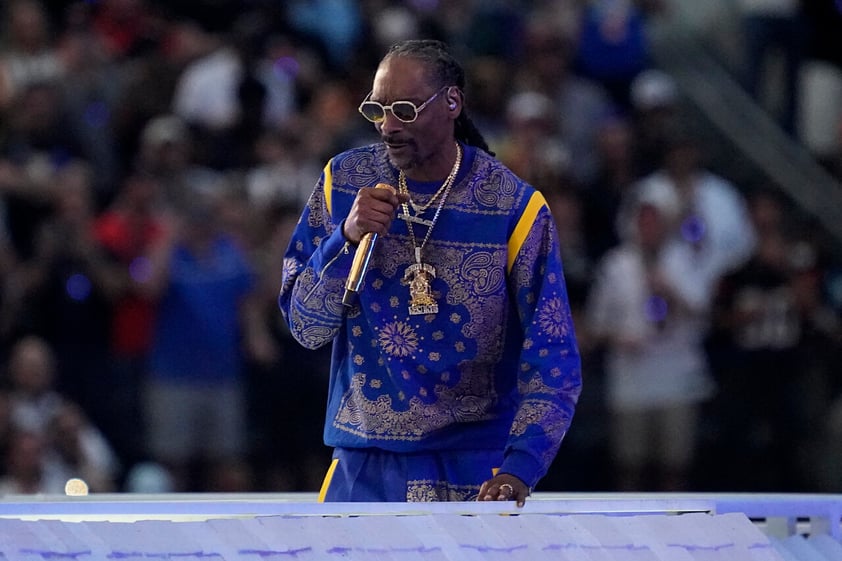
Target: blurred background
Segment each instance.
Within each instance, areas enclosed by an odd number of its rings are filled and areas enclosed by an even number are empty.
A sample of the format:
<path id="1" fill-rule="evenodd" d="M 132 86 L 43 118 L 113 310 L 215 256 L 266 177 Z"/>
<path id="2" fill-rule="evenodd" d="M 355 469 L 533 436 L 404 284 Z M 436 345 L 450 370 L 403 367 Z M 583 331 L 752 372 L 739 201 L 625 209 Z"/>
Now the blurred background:
<path id="1" fill-rule="evenodd" d="M 448 41 L 468 73 L 467 110 L 502 162 L 546 194 L 556 220 L 584 366 L 584 390 L 571 431 L 538 491 L 842 491 L 842 183 L 842 2 L 831 0 L 571 0 L 563 1 L 387 0 L 3 0 L 0 51 L 0 494 L 64 492 L 68 479 L 82 478 L 91 492 L 318 491 L 330 455 L 322 443 L 329 351 L 304 351 L 286 332 L 276 301 L 287 239 L 327 159 L 343 149 L 378 140 L 372 127 L 355 112 L 388 45 L 405 38 L 429 37 Z"/>

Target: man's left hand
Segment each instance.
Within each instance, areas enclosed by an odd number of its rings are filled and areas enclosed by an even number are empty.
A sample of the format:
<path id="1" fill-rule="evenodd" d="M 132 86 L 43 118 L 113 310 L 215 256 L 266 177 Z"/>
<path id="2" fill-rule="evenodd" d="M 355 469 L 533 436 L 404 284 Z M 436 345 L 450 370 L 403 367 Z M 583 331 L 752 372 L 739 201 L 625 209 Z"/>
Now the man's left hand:
<path id="1" fill-rule="evenodd" d="M 486 481 L 482 485 L 477 500 L 482 501 L 489 501 L 493 500 L 502 501 L 506 501 L 515 500 L 518 507 L 524 506 L 526 498 L 530 493 L 528 486 L 518 478 L 510 474 L 501 473 Z"/>

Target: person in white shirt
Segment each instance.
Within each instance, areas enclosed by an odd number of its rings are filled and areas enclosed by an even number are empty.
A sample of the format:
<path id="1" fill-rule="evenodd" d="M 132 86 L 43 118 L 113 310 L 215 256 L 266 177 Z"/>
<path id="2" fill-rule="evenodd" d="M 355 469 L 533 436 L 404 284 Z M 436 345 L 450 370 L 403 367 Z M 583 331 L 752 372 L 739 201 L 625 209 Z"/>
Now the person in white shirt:
<path id="1" fill-rule="evenodd" d="M 680 218 L 681 202 L 675 190 L 661 182 L 649 182 L 640 186 L 635 200 L 626 214 L 629 221 L 624 242 L 607 252 L 598 264 L 595 279 L 587 302 L 586 331 L 605 349 L 606 406 L 610 414 L 610 454 L 614 465 L 617 489 L 625 491 L 655 490 L 672 491 L 687 489 L 695 452 L 701 404 L 713 395 L 714 383 L 707 367 L 703 341 L 711 295 L 711 285 L 700 271 L 701 262 L 697 259 L 693 246 L 673 235 Z"/>

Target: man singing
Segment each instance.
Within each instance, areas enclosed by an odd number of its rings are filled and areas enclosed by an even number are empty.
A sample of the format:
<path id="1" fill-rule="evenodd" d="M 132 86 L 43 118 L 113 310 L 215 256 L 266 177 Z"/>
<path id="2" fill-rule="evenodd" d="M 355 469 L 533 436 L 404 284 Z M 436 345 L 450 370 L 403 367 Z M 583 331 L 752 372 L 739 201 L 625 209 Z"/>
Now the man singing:
<path id="1" fill-rule="evenodd" d="M 568 302 L 555 224 L 543 196 L 497 161 L 465 112 L 465 73 L 442 42 L 413 39 L 393 46 L 379 64 L 370 91 L 358 109 L 374 125 L 383 142 L 342 152 L 329 160 L 306 206 L 285 256 L 279 304 L 294 337 L 308 349 L 333 344 L 325 438 L 335 452 L 319 498 L 328 501 L 374 501 L 513 500 L 520 507 L 550 466 L 570 425 L 581 388 L 580 360 Z M 371 242 L 376 235 L 361 285 L 349 303 L 347 283 L 356 252 Z"/>

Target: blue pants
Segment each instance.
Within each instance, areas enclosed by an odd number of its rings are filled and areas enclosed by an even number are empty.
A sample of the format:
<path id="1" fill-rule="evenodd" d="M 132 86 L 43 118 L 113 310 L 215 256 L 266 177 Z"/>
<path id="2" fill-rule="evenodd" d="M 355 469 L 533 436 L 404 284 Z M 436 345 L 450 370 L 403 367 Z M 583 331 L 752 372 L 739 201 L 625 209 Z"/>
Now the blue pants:
<path id="1" fill-rule="evenodd" d="M 502 452 L 485 450 L 473 451 L 452 451 L 421 453 L 394 453 L 375 448 L 365 449 L 336 448 L 333 454 L 333 460 L 324 481 L 319 497 L 319 502 L 419 502 L 476 500 L 481 484 L 494 475 L 502 461 Z"/>

